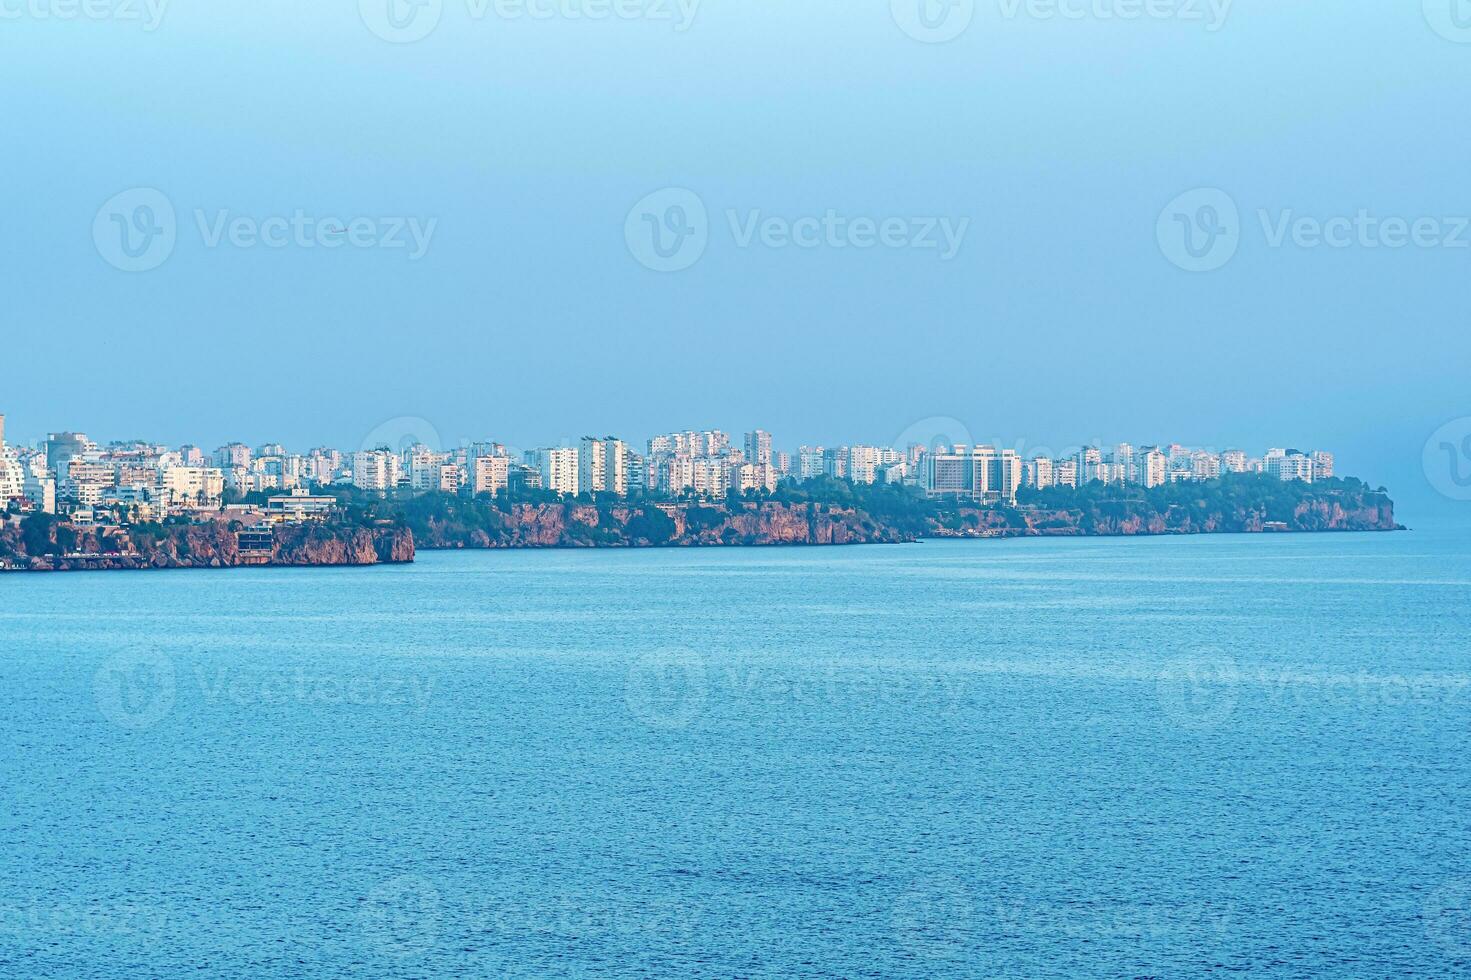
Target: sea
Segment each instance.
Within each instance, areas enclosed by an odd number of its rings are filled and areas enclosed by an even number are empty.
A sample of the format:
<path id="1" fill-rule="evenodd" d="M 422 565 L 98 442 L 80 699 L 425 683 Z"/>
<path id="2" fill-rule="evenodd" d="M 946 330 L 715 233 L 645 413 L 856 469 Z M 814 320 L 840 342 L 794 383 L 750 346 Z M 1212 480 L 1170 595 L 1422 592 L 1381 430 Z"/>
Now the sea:
<path id="1" fill-rule="evenodd" d="M 423 552 L 411 566 L 0 575 L 0 977 L 14 977 L 1452 977 L 1471 969 L 1471 530 L 1449 528 L 1393 533 L 941 542 L 863 547 Z"/>

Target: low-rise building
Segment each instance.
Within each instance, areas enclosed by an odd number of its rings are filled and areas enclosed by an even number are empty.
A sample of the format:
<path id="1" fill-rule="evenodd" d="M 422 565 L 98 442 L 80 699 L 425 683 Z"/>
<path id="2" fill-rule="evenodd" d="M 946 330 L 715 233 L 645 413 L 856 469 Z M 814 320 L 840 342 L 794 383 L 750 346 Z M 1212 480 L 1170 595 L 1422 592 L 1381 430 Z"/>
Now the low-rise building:
<path id="1" fill-rule="evenodd" d="M 337 499 L 331 496 L 315 495 L 303 489 L 295 489 L 290 494 L 267 497 L 266 512 L 273 520 L 297 523 L 313 520 L 325 520 L 332 512 L 337 505 Z"/>
<path id="2" fill-rule="evenodd" d="M 161 485 L 167 496 L 167 504 L 171 507 L 217 507 L 221 503 L 225 485 L 224 474 L 217 467 L 174 467 L 162 473 Z"/>

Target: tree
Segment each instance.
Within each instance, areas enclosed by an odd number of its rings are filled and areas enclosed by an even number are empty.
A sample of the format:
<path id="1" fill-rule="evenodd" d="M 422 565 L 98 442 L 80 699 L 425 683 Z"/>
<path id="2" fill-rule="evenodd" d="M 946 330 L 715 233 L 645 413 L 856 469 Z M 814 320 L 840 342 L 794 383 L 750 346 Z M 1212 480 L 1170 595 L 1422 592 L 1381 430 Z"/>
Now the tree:
<path id="1" fill-rule="evenodd" d="M 60 554 L 61 550 L 55 540 L 55 530 L 59 522 L 52 514 L 36 513 L 22 521 L 21 526 L 23 547 L 28 555 L 35 556 L 50 554 Z"/>
<path id="2" fill-rule="evenodd" d="M 629 537 L 636 540 L 643 540 L 654 546 L 664 545 L 673 540 L 677 530 L 676 524 L 662 509 L 655 507 L 644 507 L 627 523 L 626 530 Z"/>

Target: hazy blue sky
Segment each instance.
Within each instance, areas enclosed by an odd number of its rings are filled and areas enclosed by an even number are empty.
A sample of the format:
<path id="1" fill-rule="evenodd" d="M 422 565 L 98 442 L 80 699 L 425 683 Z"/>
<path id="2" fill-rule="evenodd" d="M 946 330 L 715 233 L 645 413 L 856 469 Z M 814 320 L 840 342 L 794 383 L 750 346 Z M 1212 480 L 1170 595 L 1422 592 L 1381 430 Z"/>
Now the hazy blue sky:
<path id="1" fill-rule="evenodd" d="M 1046 1 L 980 0 L 927 22 L 950 41 L 935 44 L 907 0 L 703 1 L 689 22 L 674 0 L 616 0 L 631 19 L 563 16 L 599 1 L 504 4 L 444 0 L 390 22 L 384 1 L 170 3 L 154 25 L 144 0 L 90 0 L 104 19 L 73 18 L 56 0 L 0 0 L 0 79 L 6 87 L 0 405 L 17 440 L 75 427 L 101 439 L 356 445 L 388 419 L 427 418 L 445 443 L 489 436 L 527 447 L 605 431 L 636 439 L 676 427 L 770 428 L 780 444 L 888 441 L 926 417 L 955 417 L 979 440 L 1058 449 L 1089 440 L 1335 448 L 1342 469 L 1390 485 L 1412 510 L 1437 499 L 1421 469 L 1421 449 L 1438 425 L 1471 414 L 1471 234 L 1449 219 L 1470 213 L 1471 8 L 1457 21 L 1448 0 L 1238 0 L 1225 9 L 1190 0 L 1063 0 L 1067 18 Z M 636 244 L 646 214 L 679 226 L 668 195 L 631 214 L 636 202 L 667 187 L 689 189 L 708 214 L 706 250 L 686 269 L 656 272 L 657 254 Z M 223 219 L 291 219 L 298 213 L 365 243 L 414 218 L 424 248 L 322 247 L 287 231 L 283 248 L 213 236 Z M 1385 247 L 1382 232 L 1354 233 L 1346 248 L 1315 245 L 1311 227 L 1272 241 L 1284 214 L 1323 222 L 1360 213 L 1417 220 L 1430 246 Z M 862 224 L 806 247 L 773 247 L 783 228 L 748 231 L 753 214 L 792 221 L 831 213 L 849 219 L 896 220 L 889 243 L 861 249 Z M 174 210 L 176 234 L 134 260 L 118 250 L 118 221 L 158 229 L 166 216 L 140 211 L 135 188 L 156 188 Z M 1193 259 L 1168 233 L 1202 235 L 1217 218 L 1231 247 Z M 1222 197 L 1180 196 L 1201 187 L 1222 191 L 1240 217 L 1201 210 Z M 899 247 L 939 218 L 938 248 Z M 965 231 L 949 259 L 939 227 Z"/>

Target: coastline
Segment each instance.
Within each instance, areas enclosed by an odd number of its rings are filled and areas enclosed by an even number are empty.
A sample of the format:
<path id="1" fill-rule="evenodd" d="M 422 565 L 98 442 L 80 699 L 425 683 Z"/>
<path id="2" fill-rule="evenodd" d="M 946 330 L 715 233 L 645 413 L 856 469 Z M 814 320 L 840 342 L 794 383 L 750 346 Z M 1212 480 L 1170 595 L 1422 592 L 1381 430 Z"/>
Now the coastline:
<path id="1" fill-rule="evenodd" d="M 168 526 L 81 528 L 54 521 L 44 542 L 54 548 L 36 556 L 16 550 L 16 534 L 6 534 L 7 551 L 0 553 L 0 572 L 138 571 L 184 569 L 229 569 L 251 567 L 351 567 L 412 563 L 415 552 L 412 532 L 402 527 L 364 527 L 345 524 L 283 524 L 272 528 L 242 527 L 238 521 L 220 519 L 194 524 Z M 80 548 L 62 548 L 62 542 L 85 544 Z"/>
<path id="2" fill-rule="evenodd" d="M 1165 531 L 1154 534 L 948 534 L 885 542 L 850 542 L 832 543 L 782 542 L 683 544 L 519 544 L 484 547 L 462 546 L 419 547 L 408 561 L 334 562 L 287 562 L 283 561 L 239 562 L 231 565 L 213 564 L 154 565 L 139 555 L 107 555 L 90 558 L 63 556 L 62 564 L 23 568 L 0 566 L 0 574 L 46 573 L 128 571 L 148 572 L 167 571 L 232 571 L 243 568 L 301 569 L 324 568 L 380 568 L 415 564 L 419 551 L 440 555 L 470 552 L 593 552 L 597 550 L 620 550 L 624 552 L 643 552 L 655 550 L 787 549 L 820 549 L 830 547 L 893 546 L 934 542 L 1027 542 L 1031 540 L 1075 540 L 1092 539 L 1115 540 L 1178 539 L 1185 537 L 1303 537 L 1321 534 L 1387 534 L 1416 529 L 1399 525 L 1391 528 L 1335 528 L 1313 531 Z"/>
<path id="3" fill-rule="evenodd" d="M 910 545 L 930 542 L 975 541 L 1081 540 L 1086 539 L 1125 540 L 1164 538 L 1169 539 L 1230 536 L 1241 537 L 1294 537 L 1318 535 L 1382 534 L 1414 531 L 1409 527 L 1398 525 L 1384 528 L 1339 528 L 1315 530 L 1292 529 L 1267 531 L 1234 530 L 1056 534 L 1044 533 L 929 535 L 891 540 L 828 542 L 781 541 L 689 543 L 685 542 L 652 544 L 648 543 L 574 544 L 457 545 L 419 546 L 417 551 L 431 553 L 458 553 L 474 551 L 582 551 L 605 550 L 675 550 L 749 548 L 757 549 L 855 547 L 870 545 Z"/>
<path id="4" fill-rule="evenodd" d="M 399 552 L 397 557 L 359 556 L 343 559 L 308 558 L 290 556 L 255 559 L 160 561 L 158 557 L 139 553 L 49 556 L 31 560 L 25 567 L 0 562 L 0 574 L 15 573 L 134 571 L 225 571 L 243 568 L 300 569 L 317 568 L 367 568 L 414 563 L 418 552 L 449 553 L 480 551 L 681 550 L 743 548 L 819 548 L 882 545 L 923 544 L 930 541 L 981 541 L 1178 538 L 1213 536 L 1261 536 L 1335 534 L 1374 534 L 1411 531 L 1407 526 L 1397 524 L 1391 527 L 1353 527 L 1306 529 L 1245 530 L 1241 529 L 1086 532 L 1041 532 L 930 534 L 897 538 L 814 541 L 794 540 L 738 541 L 687 541 L 656 543 L 628 541 L 599 543 L 573 542 L 497 544 L 451 544 L 431 546 L 415 546 L 409 534 L 409 555 Z"/>
<path id="5" fill-rule="evenodd" d="M 1355 481 L 1326 485 L 1229 480 L 1187 493 L 1172 488 L 1127 496 L 1086 488 L 1017 503 L 926 498 L 895 487 L 781 497 L 669 501 L 613 498 L 529 502 L 438 494 L 372 497 L 344 492 L 330 516 L 319 520 L 269 522 L 261 513 L 210 513 L 191 523 L 108 526 L 74 525 L 44 514 L 0 525 L 0 571 L 90 571 L 257 567 L 351 567 L 411 563 L 418 551 L 632 548 L 783 547 L 913 543 L 928 540 L 1192 536 L 1210 534 L 1256 534 L 1402 531 L 1389 496 Z"/>

